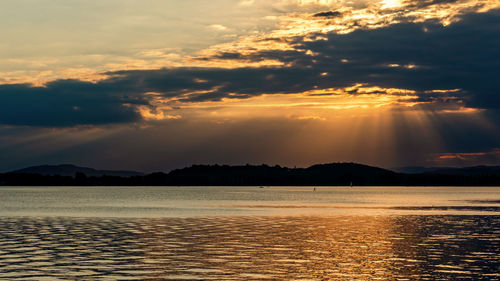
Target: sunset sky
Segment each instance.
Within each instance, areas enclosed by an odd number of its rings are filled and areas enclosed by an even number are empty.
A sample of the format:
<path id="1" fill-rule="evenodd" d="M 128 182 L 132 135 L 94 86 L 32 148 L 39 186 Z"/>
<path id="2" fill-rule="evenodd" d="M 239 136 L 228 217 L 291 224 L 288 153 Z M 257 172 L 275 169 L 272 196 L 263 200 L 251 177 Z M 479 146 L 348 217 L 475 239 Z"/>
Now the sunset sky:
<path id="1" fill-rule="evenodd" d="M 500 1 L 496 0 L 275 0 L 1 0 L 0 6 L 0 172 L 34 165 L 69 163 L 103 169 L 127 169 L 148 172 L 169 170 L 195 164 L 265 164 L 304 167 L 315 163 L 356 162 L 383 167 L 500 165 Z"/>

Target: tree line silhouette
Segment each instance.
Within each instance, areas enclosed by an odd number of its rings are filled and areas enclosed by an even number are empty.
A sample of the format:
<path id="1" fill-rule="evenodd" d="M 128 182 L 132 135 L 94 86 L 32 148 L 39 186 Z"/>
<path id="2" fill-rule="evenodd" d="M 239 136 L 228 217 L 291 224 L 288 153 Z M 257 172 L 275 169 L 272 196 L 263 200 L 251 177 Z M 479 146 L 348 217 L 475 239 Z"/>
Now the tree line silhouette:
<path id="1" fill-rule="evenodd" d="M 88 176 L 78 171 L 74 176 L 47 175 L 16 173 L 8 173 L 0 174 L 0 185 L 7 186 L 347 186 L 351 183 L 355 186 L 500 186 L 500 175 L 495 172 L 490 172 L 486 169 L 484 173 L 464 174 L 447 174 L 433 173 L 407 174 L 354 163 L 335 163 L 331 164 L 314 165 L 308 168 L 290 168 L 278 166 L 258 165 L 231 166 L 225 165 L 194 165 L 190 167 L 176 170 L 166 173 L 161 172 L 144 175 L 125 177 L 104 175 L 100 176 Z"/>

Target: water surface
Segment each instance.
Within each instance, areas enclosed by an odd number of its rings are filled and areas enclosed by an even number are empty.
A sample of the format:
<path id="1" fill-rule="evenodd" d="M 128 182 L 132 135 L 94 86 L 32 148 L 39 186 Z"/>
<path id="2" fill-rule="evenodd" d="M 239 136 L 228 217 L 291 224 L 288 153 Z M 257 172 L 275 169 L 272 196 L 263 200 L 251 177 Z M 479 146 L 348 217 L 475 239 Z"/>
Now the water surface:
<path id="1" fill-rule="evenodd" d="M 500 188 L 426 188 L 388 187 L 370 188 L 320 187 L 314 192 L 312 187 L 116 187 L 111 188 L 79 187 L 9 187 L 0 189 L 0 279 L 11 280 L 500 280 Z"/>
<path id="2" fill-rule="evenodd" d="M 0 187 L 0 214 L 4 216 L 66 216 L 89 217 L 184 217 L 222 215 L 260 215 L 347 214 L 483 214 L 491 211 L 497 212 L 500 205 L 500 188 L 496 187 L 325 187 L 316 187 L 316 191 L 311 187 L 138 187 Z"/>

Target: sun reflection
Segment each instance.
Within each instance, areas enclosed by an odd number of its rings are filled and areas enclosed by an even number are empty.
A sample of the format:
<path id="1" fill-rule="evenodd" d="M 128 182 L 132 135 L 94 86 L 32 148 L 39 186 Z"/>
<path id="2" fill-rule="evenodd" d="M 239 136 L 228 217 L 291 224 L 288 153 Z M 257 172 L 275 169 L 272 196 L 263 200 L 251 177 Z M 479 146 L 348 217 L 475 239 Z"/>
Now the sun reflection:
<path id="1" fill-rule="evenodd" d="M 395 273 L 391 269 L 394 256 L 391 230 L 395 228 L 392 224 L 393 219 L 389 217 L 370 217 L 360 216 L 355 218 L 357 222 L 353 225 L 352 218 L 342 217 L 335 218 L 321 217 L 296 218 L 278 217 L 270 218 L 252 217 L 151 220 L 143 224 L 137 224 L 134 236 L 138 244 L 144 245 L 140 254 L 144 255 L 143 262 L 149 265 L 147 272 L 163 271 L 182 279 L 191 276 L 203 276 L 207 278 L 232 273 L 235 280 L 240 280 L 301 276 L 309 276 L 319 278 L 350 277 L 373 275 L 388 277 Z"/>
<path id="2" fill-rule="evenodd" d="M 132 268 L 141 272 L 129 271 L 129 274 L 140 274 L 152 276 L 161 274 L 178 279 L 193 279 L 216 280 L 230 276 L 232 280 L 294 279 L 345 280 L 450 280 L 457 276 L 472 280 L 488 274 L 496 276 L 493 256 L 499 252 L 492 239 L 499 223 L 487 217 L 467 218 L 456 216 L 395 216 L 365 215 L 343 216 L 308 216 L 294 217 L 285 215 L 269 217 L 233 217 L 153 219 L 134 221 L 119 226 L 120 233 L 127 231 L 134 244 L 119 241 L 117 246 L 141 245 L 135 253 L 137 264 L 132 263 Z M 472 243 L 471 237 L 484 237 L 480 243 Z M 492 226 L 485 230 L 480 224 Z M 474 262 L 464 262 L 465 257 Z"/>

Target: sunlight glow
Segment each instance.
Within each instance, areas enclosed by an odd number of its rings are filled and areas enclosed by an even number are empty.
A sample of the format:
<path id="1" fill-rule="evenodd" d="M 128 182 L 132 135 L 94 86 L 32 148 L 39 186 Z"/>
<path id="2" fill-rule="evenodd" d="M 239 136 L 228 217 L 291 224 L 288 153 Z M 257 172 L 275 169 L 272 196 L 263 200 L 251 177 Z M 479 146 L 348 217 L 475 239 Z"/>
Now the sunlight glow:
<path id="1" fill-rule="evenodd" d="M 382 9 L 386 9 L 399 7 L 403 5 L 402 4 L 400 0 L 383 0 L 381 1 L 382 5 Z"/>

